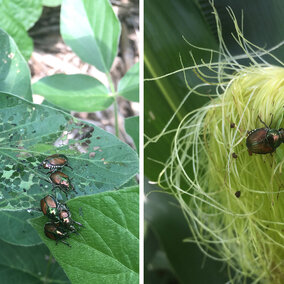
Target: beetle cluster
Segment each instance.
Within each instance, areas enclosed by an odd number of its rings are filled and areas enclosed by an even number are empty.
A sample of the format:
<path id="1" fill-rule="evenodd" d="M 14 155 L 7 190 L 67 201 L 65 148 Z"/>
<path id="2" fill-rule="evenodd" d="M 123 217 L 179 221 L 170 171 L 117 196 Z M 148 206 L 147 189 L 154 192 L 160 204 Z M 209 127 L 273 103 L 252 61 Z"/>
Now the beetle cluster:
<path id="1" fill-rule="evenodd" d="M 76 224 L 80 226 L 83 225 L 75 221 L 71 217 L 71 213 L 66 205 L 58 201 L 55 197 L 51 195 L 47 195 L 40 201 L 41 210 L 45 216 L 49 218 L 51 222 L 46 223 L 44 227 L 44 232 L 47 237 L 56 241 L 56 243 L 59 241 L 69 246 L 70 246 L 64 239 L 68 238 L 70 233 L 77 233 L 77 230 L 74 225 Z"/>
<path id="2" fill-rule="evenodd" d="M 42 211 L 44 215 L 48 217 L 50 221 L 45 224 L 44 229 L 45 235 L 49 238 L 55 240 L 56 242 L 60 241 L 66 245 L 70 246 L 64 239 L 68 238 L 71 233 L 77 233 L 77 229 L 74 225 L 76 224 L 80 226 L 83 225 L 77 222 L 72 219 L 70 211 L 66 205 L 58 201 L 55 197 L 51 195 L 46 195 L 40 202 L 41 211 Z M 71 179 L 64 173 L 60 171 L 64 166 L 66 166 L 72 169 L 68 164 L 68 160 L 66 156 L 62 154 L 55 154 L 45 158 L 45 160 L 38 166 L 50 171 L 46 174 L 50 174 L 49 179 L 44 179 L 48 182 L 52 184 L 53 188 L 57 187 L 63 191 L 67 198 L 67 193 L 73 191 L 76 193 L 75 189 L 71 182 Z"/>

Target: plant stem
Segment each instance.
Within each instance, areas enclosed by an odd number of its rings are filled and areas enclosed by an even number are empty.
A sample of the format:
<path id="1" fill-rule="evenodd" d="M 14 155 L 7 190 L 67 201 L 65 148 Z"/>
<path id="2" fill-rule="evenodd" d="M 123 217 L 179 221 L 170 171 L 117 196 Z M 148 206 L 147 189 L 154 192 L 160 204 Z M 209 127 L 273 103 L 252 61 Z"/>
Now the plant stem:
<path id="1" fill-rule="evenodd" d="M 115 134 L 119 139 L 119 134 L 118 117 L 118 108 L 116 92 L 114 86 L 113 81 L 112 81 L 110 73 L 106 73 L 110 89 L 112 94 L 114 98 L 114 108 L 115 124 Z"/>
<path id="2" fill-rule="evenodd" d="M 114 107 L 115 123 L 115 133 L 118 138 L 119 138 L 119 134 L 118 119 L 118 107 L 117 98 L 115 97 Z"/>

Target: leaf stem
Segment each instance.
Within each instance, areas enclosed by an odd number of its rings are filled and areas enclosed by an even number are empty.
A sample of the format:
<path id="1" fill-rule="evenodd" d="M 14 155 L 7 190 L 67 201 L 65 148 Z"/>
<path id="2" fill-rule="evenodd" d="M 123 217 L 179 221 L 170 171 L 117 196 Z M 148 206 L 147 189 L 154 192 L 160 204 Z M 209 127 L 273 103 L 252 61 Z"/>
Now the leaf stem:
<path id="1" fill-rule="evenodd" d="M 115 97 L 114 107 L 115 123 L 115 133 L 118 138 L 119 138 L 119 134 L 118 119 L 118 107 L 117 98 Z"/>
<path id="2" fill-rule="evenodd" d="M 110 73 L 106 73 L 110 89 L 112 94 L 114 98 L 114 108 L 115 124 L 115 134 L 119 139 L 119 134 L 118 117 L 118 108 L 117 97 L 113 81 L 112 80 Z"/>

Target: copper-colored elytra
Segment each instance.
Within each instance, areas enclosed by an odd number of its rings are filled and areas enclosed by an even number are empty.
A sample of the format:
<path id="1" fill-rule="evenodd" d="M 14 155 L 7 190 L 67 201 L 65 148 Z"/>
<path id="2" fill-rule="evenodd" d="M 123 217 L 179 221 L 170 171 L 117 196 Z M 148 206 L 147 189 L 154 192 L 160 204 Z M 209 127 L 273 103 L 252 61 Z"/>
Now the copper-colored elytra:
<path id="1" fill-rule="evenodd" d="M 272 122 L 272 119 L 270 125 L 268 126 L 262 121 L 260 117 L 259 116 L 260 121 L 266 126 L 265 128 L 261 128 L 255 129 L 249 132 L 246 141 L 246 145 L 248 149 L 249 154 L 252 155 L 252 153 L 259 154 L 264 154 L 273 153 L 280 145 L 280 144 L 284 142 L 284 129 L 280 128 L 279 130 L 269 128 Z"/>

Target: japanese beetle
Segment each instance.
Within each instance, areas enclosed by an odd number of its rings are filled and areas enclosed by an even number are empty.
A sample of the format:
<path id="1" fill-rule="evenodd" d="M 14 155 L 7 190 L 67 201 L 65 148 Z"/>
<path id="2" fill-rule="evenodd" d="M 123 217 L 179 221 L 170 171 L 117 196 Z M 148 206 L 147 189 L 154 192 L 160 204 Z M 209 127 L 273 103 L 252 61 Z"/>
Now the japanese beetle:
<path id="1" fill-rule="evenodd" d="M 65 244 L 70 247 L 72 246 L 68 243 L 63 240 L 69 237 L 69 233 L 61 226 L 60 227 L 60 223 L 51 223 L 49 222 L 45 224 L 44 228 L 44 232 L 47 237 L 56 241 L 56 245 L 58 242 L 59 241 Z"/>
<path id="2" fill-rule="evenodd" d="M 270 128 L 271 124 L 268 126 L 263 122 L 259 116 L 258 115 L 259 120 L 265 125 L 265 128 L 260 128 L 252 130 L 248 133 L 248 136 L 246 140 L 246 145 L 248 149 L 249 155 L 252 155 L 252 153 L 258 154 L 262 154 L 273 153 L 280 144 L 284 142 L 284 129 L 280 128 L 279 130 L 273 129 Z"/>
<path id="3" fill-rule="evenodd" d="M 53 190 L 56 187 L 58 187 L 67 195 L 68 192 L 73 191 L 76 193 L 75 189 L 71 182 L 70 178 L 67 175 L 60 171 L 56 171 L 51 174 L 49 178 L 53 186 Z"/>
<path id="4" fill-rule="evenodd" d="M 54 196 L 48 195 L 47 194 L 40 202 L 41 210 L 45 216 L 46 215 L 48 218 L 59 221 L 59 214 L 58 203 Z"/>
<path id="5" fill-rule="evenodd" d="M 57 169 L 61 169 L 65 166 L 66 166 L 72 169 L 72 167 L 68 165 L 68 160 L 66 156 L 62 154 L 56 154 L 49 156 L 39 165 L 41 166 L 45 169 L 49 169 L 50 170 L 49 173 L 51 173 L 57 170 Z"/>
<path id="6" fill-rule="evenodd" d="M 72 232 L 78 233 L 77 232 L 77 231 L 73 224 L 76 224 L 80 226 L 84 226 L 78 222 L 74 221 L 71 217 L 71 215 L 70 211 L 66 208 L 59 211 L 59 217 L 60 221 L 65 228 Z"/>

